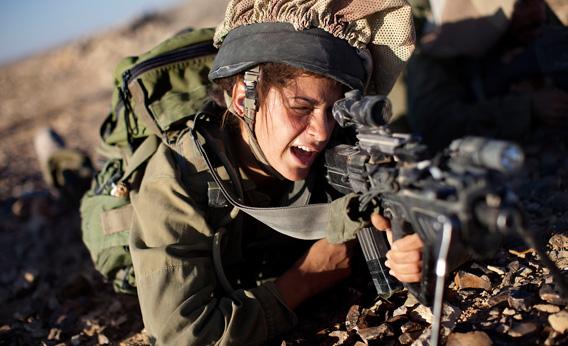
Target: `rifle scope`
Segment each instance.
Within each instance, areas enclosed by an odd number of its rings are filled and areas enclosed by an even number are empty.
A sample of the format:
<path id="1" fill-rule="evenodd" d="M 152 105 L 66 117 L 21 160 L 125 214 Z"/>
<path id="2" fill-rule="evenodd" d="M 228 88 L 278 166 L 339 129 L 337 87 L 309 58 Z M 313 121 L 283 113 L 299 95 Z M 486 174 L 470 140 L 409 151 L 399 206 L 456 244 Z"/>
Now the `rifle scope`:
<path id="1" fill-rule="evenodd" d="M 345 93 L 345 97 L 334 104 L 332 112 L 335 119 L 341 127 L 345 127 L 354 125 L 358 127 L 363 126 L 371 128 L 378 128 L 386 125 L 392 116 L 391 104 L 388 98 L 384 96 L 367 96 L 363 97 L 360 90 L 353 90 Z"/>

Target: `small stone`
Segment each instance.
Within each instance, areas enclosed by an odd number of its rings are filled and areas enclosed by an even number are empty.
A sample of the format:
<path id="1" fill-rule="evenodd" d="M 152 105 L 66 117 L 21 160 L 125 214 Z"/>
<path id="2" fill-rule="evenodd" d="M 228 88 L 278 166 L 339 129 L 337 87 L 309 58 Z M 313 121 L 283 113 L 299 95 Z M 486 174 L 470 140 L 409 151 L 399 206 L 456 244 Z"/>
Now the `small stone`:
<path id="1" fill-rule="evenodd" d="M 504 269 L 499 267 L 489 265 L 488 264 L 487 269 L 500 275 L 504 275 L 505 273 Z"/>
<path id="2" fill-rule="evenodd" d="M 107 336 L 103 334 L 98 334 L 98 344 L 101 345 L 108 345 L 110 342 Z"/>
<path id="3" fill-rule="evenodd" d="M 490 310 L 488 315 L 487 320 L 490 320 L 488 321 L 494 320 L 500 317 L 500 311 L 496 309 L 491 309 L 493 310 Z"/>
<path id="4" fill-rule="evenodd" d="M 394 334 L 391 328 L 386 322 L 376 327 L 371 327 L 363 329 L 358 330 L 357 333 L 365 340 L 371 340 L 380 339 L 384 337 L 389 337 L 394 335 Z"/>
<path id="5" fill-rule="evenodd" d="M 446 346 L 489 346 L 493 345 L 493 343 L 489 336 L 485 332 L 479 331 L 473 331 L 466 333 L 451 333 L 448 337 L 446 344 Z"/>
<path id="6" fill-rule="evenodd" d="M 100 325 L 96 324 L 97 323 L 93 324 L 92 321 L 86 321 L 86 325 L 88 325 L 82 330 L 83 334 L 89 337 L 91 337 L 98 333 L 101 329 Z"/>
<path id="7" fill-rule="evenodd" d="M 440 323 L 445 327 L 450 329 L 450 331 L 454 327 L 456 322 L 460 316 L 462 312 L 459 308 L 453 306 L 446 303 L 443 306 L 442 322 Z M 431 309 L 423 305 L 417 305 L 419 306 L 409 313 L 413 320 L 420 322 L 426 322 L 431 324 L 433 319 L 433 315 Z"/>
<path id="8" fill-rule="evenodd" d="M 513 276 L 513 272 L 509 271 L 503 277 L 501 284 L 502 287 L 506 287 L 511 285 L 512 280 Z"/>
<path id="9" fill-rule="evenodd" d="M 561 334 L 553 330 L 554 331 L 551 331 L 544 343 L 545 346 L 551 346 L 556 345 L 556 338 Z"/>
<path id="10" fill-rule="evenodd" d="M 373 306 L 369 308 L 370 311 L 376 314 L 378 311 L 382 309 L 386 306 L 388 306 L 388 303 L 381 299 L 378 299 L 373 305 Z"/>
<path id="11" fill-rule="evenodd" d="M 556 313 L 560 311 L 560 309 L 558 306 L 549 304 L 537 304 L 533 306 L 536 310 L 548 313 Z"/>
<path id="12" fill-rule="evenodd" d="M 561 258 L 560 258 L 556 261 L 555 262 L 556 265 L 559 269 L 564 270 L 568 268 L 568 257 L 563 257 Z"/>
<path id="13" fill-rule="evenodd" d="M 406 315 L 408 311 L 408 309 L 407 307 L 403 305 L 393 311 L 393 317 L 397 316 Z"/>
<path id="14" fill-rule="evenodd" d="M 62 330 L 58 328 L 51 328 L 48 335 L 48 340 L 60 340 Z"/>
<path id="15" fill-rule="evenodd" d="M 548 320 L 550 324 L 554 330 L 560 333 L 563 333 L 568 330 L 568 311 L 561 311 L 559 312 L 548 316 Z"/>
<path id="16" fill-rule="evenodd" d="M 530 311 L 531 307 L 534 302 L 534 295 L 530 292 L 523 290 L 510 290 L 508 298 L 508 303 L 510 307 L 516 310 L 526 311 Z"/>
<path id="17" fill-rule="evenodd" d="M 359 319 L 360 313 L 360 309 L 359 305 L 352 305 L 348 312 L 346 317 L 345 326 L 347 331 L 350 331 L 357 327 L 357 323 Z"/>
<path id="18" fill-rule="evenodd" d="M 0 326 L 0 334 L 6 333 L 10 331 L 11 331 L 12 328 L 8 325 L 4 325 Z"/>
<path id="19" fill-rule="evenodd" d="M 561 297 L 558 291 L 554 289 L 555 288 L 551 285 L 544 285 L 539 291 L 539 295 L 541 299 L 551 304 L 558 305 L 565 305 L 566 301 Z"/>
<path id="20" fill-rule="evenodd" d="M 520 271 L 519 274 L 521 277 L 525 277 L 525 278 L 529 276 L 529 275 L 533 273 L 533 270 L 527 267 L 526 267 Z"/>
<path id="21" fill-rule="evenodd" d="M 408 319 L 407 315 L 406 314 L 404 315 L 397 315 L 390 318 L 386 321 L 388 324 L 392 324 L 398 322 L 402 320 Z"/>
<path id="22" fill-rule="evenodd" d="M 414 332 L 416 331 L 420 331 L 424 328 L 423 327 L 421 324 L 411 321 L 409 321 L 407 322 L 401 326 L 401 332 L 406 333 Z"/>
<path id="23" fill-rule="evenodd" d="M 517 313 L 518 314 L 513 315 L 513 319 L 518 320 L 522 320 L 523 318 L 521 314 Z"/>
<path id="24" fill-rule="evenodd" d="M 431 327 L 426 327 L 423 331 L 421 335 L 412 343 L 412 346 L 429 346 L 432 334 L 432 330 Z M 441 340 L 442 340 L 446 339 L 449 334 L 452 333 L 450 329 L 442 326 L 441 330 L 440 331 L 440 336 Z"/>
<path id="25" fill-rule="evenodd" d="M 509 329 L 510 331 L 510 326 L 504 323 L 502 323 L 498 325 L 495 330 L 499 333 L 504 334 L 508 333 Z"/>
<path id="26" fill-rule="evenodd" d="M 516 260 L 511 262 L 506 266 L 508 267 L 509 271 L 514 272 L 515 272 L 520 269 L 520 265 L 519 261 Z"/>
<path id="27" fill-rule="evenodd" d="M 493 307 L 499 304 L 508 300 L 509 294 L 508 292 L 502 292 L 498 294 L 489 298 L 487 302 L 490 307 Z"/>
<path id="28" fill-rule="evenodd" d="M 329 336 L 338 338 L 338 340 L 332 345 L 341 345 L 348 339 L 349 335 L 349 332 L 337 330 L 330 333 L 329 332 Z"/>
<path id="29" fill-rule="evenodd" d="M 514 309 L 506 308 L 505 308 L 502 313 L 504 315 L 508 316 L 512 316 L 516 314 L 516 311 Z"/>
<path id="30" fill-rule="evenodd" d="M 522 337 L 526 336 L 535 332 L 538 330 L 538 326 L 535 323 L 531 322 L 527 322 L 523 323 L 519 323 L 512 326 L 508 333 L 511 337 L 516 337 L 514 338 Z"/>
<path id="31" fill-rule="evenodd" d="M 81 345 L 81 336 L 82 335 L 78 334 L 71 337 L 71 344 L 75 346 L 77 346 Z"/>
<path id="32" fill-rule="evenodd" d="M 404 306 L 411 308 L 419 304 L 419 302 L 417 299 L 413 294 L 409 293 L 407 296 L 407 298 L 404 304 Z"/>
<path id="33" fill-rule="evenodd" d="M 491 289 L 491 283 L 487 277 L 480 277 L 476 275 L 462 271 L 459 271 L 455 276 L 454 281 L 459 289 L 464 289 L 471 288 L 489 290 Z"/>
<path id="34" fill-rule="evenodd" d="M 524 285 L 526 280 L 524 277 L 519 276 L 514 279 L 514 284 L 512 285 L 516 288 L 520 287 Z"/>
<path id="35" fill-rule="evenodd" d="M 511 249 L 508 252 L 520 258 L 521 258 L 525 259 L 528 254 L 532 254 L 535 252 L 534 249 L 531 248 L 527 249 L 519 251 Z"/>
<path id="36" fill-rule="evenodd" d="M 568 249 L 568 235 L 564 234 L 554 234 L 549 240 L 549 244 L 553 250 L 559 250 Z"/>
<path id="37" fill-rule="evenodd" d="M 421 332 L 406 332 L 402 334 L 401 334 L 398 339 L 399 343 L 403 345 L 407 345 L 413 343 L 414 341 L 418 339 L 418 338 L 421 334 Z"/>
<path id="38" fill-rule="evenodd" d="M 432 322 L 433 315 L 431 309 L 421 304 L 411 311 L 409 315 L 415 320 L 417 320 L 420 322 L 425 322 L 431 324 Z"/>

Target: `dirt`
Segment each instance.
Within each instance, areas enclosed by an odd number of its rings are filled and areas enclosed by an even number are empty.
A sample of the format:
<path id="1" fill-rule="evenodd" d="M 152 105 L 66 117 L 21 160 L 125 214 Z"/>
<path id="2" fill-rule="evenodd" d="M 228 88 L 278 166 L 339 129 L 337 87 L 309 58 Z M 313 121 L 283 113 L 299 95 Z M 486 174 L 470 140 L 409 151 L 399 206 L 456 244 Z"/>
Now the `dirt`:
<path id="1" fill-rule="evenodd" d="M 212 26 L 221 19 L 226 0 L 194 1 L 175 9 L 149 15 L 130 23 L 0 68 L 0 234 L 0 345 L 55 344 L 84 345 L 101 344 L 146 345 L 151 341 L 144 331 L 136 297 L 114 293 L 112 289 L 94 269 L 87 251 L 82 243 L 78 212 L 56 204 L 41 179 L 31 139 L 35 131 L 42 126 L 51 126 L 61 133 L 70 147 L 79 148 L 96 159 L 97 129 L 109 110 L 112 87 L 112 70 L 121 57 L 143 52 L 174 33 L 188 26 Z M 534 251 L 528 251 L 518 237 L 512 237 L 491 261 L 469 263 L 460 268 L 461 273 L 481 282 L 480 288 L 465 288 L 462 280 L 449 279 L 444 333 L 454 340 L 490 340 L 497 345 L 517 344 L 521 341 L 530 344 L 562 345 L 568 342 L 563 326 L 567 304 L 552 290 L 550 272 L 541 265 Z M 406 292 L 401 292 L 386 300 L 377 298 L 365 268 L 361 264 L 349 281 L 307 303 L 298 311 L 299 323 L 296 329 L 273 343 L 285 345 L 305 345 L 422 344 L 429 334 L 429 310 L 411 299 Z M 547 243 L 549 256 L 564 270 L 568 267 L 568 187 L 567 130 L 536 131 L 524 146 L 527 157 L 526 169 L 512 183 L 528 213 L 529 228 Z"/>

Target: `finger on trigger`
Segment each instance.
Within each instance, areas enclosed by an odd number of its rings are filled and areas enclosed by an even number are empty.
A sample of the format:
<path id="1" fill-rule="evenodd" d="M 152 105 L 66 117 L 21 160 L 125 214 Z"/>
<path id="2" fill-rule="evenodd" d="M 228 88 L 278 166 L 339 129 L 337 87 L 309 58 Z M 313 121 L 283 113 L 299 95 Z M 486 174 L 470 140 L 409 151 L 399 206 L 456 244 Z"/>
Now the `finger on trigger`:
<path id="1" fill-rule="evenodd" d="M 389 230 L 391 226 L 389 220 L 377 213 L 373 213 L 371 216 L 371 221 L 374 227 L 382 231 Z"/>

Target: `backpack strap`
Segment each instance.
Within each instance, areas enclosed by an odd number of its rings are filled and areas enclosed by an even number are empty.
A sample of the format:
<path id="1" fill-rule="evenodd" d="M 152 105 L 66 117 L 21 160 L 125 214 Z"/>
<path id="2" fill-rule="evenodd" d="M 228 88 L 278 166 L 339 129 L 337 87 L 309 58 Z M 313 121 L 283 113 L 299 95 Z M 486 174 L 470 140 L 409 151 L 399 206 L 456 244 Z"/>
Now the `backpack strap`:
<path id="1" fill-rule="evenodd" d="M 128 161 L 125 162 L 124 173 L 119 181 L 121 182 L 127 179 L 143 164 L 155 153 L 161 141 L 156 135 L 150 134 L 140 145 L 135 151 Z"/>
<path id="2" fill-rule="evenodd" d="M 261 208 L 247 206 L 234 197 L 217 173 L 203 145 L 198 138 L 197 132 L 202 135 L 208 145 L 214 146 L 213 150 L 227 171 L 232 180 L 238 179 L 236 171 L 222 150 L 215 148 L 215 141 L 210 134 L 206 131 L 205 127 L 198 126 L 199 120 L 205 117 L 206 113 L 199 113 L 196 116 L 193 126 L 190 130 L 190 133 L 211 174 L 229 203 L 251 216 L 275 230 L 281 233 L 294 238 L 309 240 L 326 238 L 330 212 L 330 203 L 324 203 L 301 206 Z"/>
<path id="3" fill-rule="evenodd" d="M 158 125 L 154 116 L 151 115 L 147 108 L 145 100 L 144 91 L 143 87 L 142 82 L 136 79 L 131 82 L 128 86 L 128 89 L 134 99 L 134 113 L 138 115 L 138 116 L 149 129 L 153 133 L 158 134 L 163 132 Z"/>

